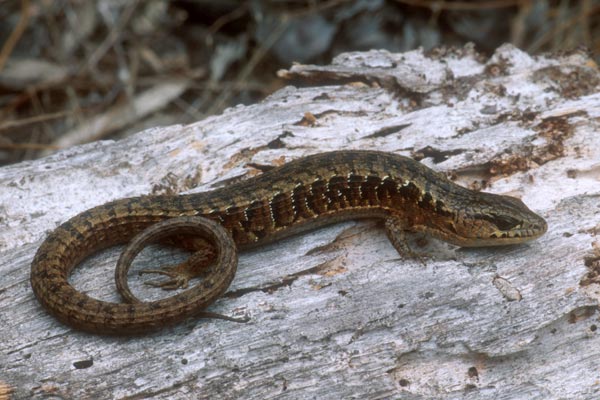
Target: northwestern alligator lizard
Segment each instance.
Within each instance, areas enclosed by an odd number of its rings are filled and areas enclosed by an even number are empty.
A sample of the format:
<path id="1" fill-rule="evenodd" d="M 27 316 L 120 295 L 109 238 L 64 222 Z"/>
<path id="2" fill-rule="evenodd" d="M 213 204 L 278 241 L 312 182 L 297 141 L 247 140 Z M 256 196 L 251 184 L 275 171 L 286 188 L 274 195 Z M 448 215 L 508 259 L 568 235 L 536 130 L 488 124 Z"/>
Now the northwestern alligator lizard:
<path id="1" fill-rule="evenodd" d="M 136 197 L 114 201 L 85 211 L 56 228 L 41 245 L 32 263 L 31 282 L 34 293 L 42 305 L 59 320 L 74 327 L 96 333 L 125 334 L 151 331 L 194 315 L 209 314 L 202 310 L 226 290 L 235 272 L 237 250 L 272 241 L 314 228 L 344 220 L 362 218 L 383 218 L 389 239 L 399 252 L 407 250 L 403 236 L 404 231 L 420 232 L 459 246 L 472 247 L 522 243 L 540 237 L 548 229 L 545 220 L 531 211 L 519 200 L 511 197 L 469 190 L 455 184 L 442 175 L 409 158 L 389 153 L 373 151 L 335 151 L 301 158 L 234 185 L 203 193 L 175 196 L 164 195 Z M 78 263 L 94 252 L 113 245 L 128 242 L 154 223 L 183 216 L 199 216 L 210 225 L 195 230 L 184 223 L 183 234 L 198 234 L 215 243 L 219 257 L 216 273 L 195 287 L 168 298 L 151 302 L 114 303 L 97 300 L 77 291 L 68 282 L 69 274 Z"/>

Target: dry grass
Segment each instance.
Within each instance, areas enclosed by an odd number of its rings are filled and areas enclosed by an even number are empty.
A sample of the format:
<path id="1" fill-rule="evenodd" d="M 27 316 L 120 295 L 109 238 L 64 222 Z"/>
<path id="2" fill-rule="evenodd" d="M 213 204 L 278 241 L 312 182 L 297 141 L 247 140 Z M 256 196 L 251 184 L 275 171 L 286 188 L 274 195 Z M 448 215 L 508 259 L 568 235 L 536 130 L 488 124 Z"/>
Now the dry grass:
<path id="1" fill-rule="evenodd" d="M 338 52 L 365 48 L 347 37 L 378 35 L 371 46 L 388 47 L 393 51 L 400 51 L 420 45 L 459 45 L 473 40 L 481 52 L 489 53 L 501 43 L 510 42 L 531 53 L 560 51 L 584 45 L 597 55 L 600 51 L 600 0 L 566 1 L 501 0 L 461 1 L 387 0 L 369 9 L 352 0 L 306 1 L 263 1 L 260 10 L 246 2 L 175 1 L 157 0 L 121 2 L 106 0 L 82 1 L 19 0 L 0 1 L 0 121 L 0 165 L 37 157 L 68 146 L 105 138 L 115 138 L 152 126 L 192 122 L 236 104 L 255 102 L 285 84 L 275 76 L 278 69 L 290 65 L 278 43 L 301 37 L 304 32 L 292 29 L 299 19 L 308 26 L 330 26 L 334 33 L 330 42 L 316 54 L 306 54 L 308 62 L 326 63 Z M 310 48 L 309 43 L 288 47 L 297 53 Z M 363 30 L 364 22 L 378 22 L 371 31 Z"/>

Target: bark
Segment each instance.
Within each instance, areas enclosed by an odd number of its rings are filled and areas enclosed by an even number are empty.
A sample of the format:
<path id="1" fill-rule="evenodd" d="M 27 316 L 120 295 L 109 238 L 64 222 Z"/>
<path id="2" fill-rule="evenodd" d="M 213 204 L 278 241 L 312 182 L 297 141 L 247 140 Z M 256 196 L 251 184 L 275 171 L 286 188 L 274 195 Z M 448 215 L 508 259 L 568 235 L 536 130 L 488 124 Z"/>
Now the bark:
<path id="1" fill-rule="evenodd" d="M 395 54 L 384 51 L 342 54 L 326 66 L 297 65 L 279 74 L 306 87 L 287 86 L 257 105 L 236 107 L 191 125 L 153 128 L 117 142 L 103 141 L 67 149 L 45 158 L 0 169 L 0 348 L 0 390 L 12 391 L 12 398 L 111 398 L 376 399 L 383 398 L 514 399 L 598 398 L 600 389 L 600 337 L 597 331 L 599 288 L 594 270 L 600 269 L 600 134 L 600 72 L 584 52 L 533 57 L 505 44 L 488 60 L 469 48 Z M 518 197 L 549 221 L 549 233 L 533 243 L 505 248 L 460 249 L 432 240 L 411 239 L 412 248 L 427 255 L 424 260 L 400 258 L 386 238 L 380 225 L 371 221 L 341 223 L 244 253 L 229 294 L 209 308 L 214 312 L 251 317 L 247 325 L 218 320 L 193 320 L 151 335 L 127 338 L 104 337 L 71 330 L 48 315 L 35 300 L 28 281 L 31 260 L 47 232 L 77 213 L 111 200 L 140 194 L 202 192 L 258 173 L 261 165 L 276 165 L 307 154 L 336 149 L 377 149 L 409 155 L 466 186 Z M 104 299 L 118 301 L 112 280 L 118 247 L 89 258 L 74 274 L 73 283 L 81 290 Z M 182 256 L 160 248 L 142 254 L 140 264 L 169 264 Z M 138 279 L 133 286 L 152 296 L 165 294 L 144 288 Z"/>

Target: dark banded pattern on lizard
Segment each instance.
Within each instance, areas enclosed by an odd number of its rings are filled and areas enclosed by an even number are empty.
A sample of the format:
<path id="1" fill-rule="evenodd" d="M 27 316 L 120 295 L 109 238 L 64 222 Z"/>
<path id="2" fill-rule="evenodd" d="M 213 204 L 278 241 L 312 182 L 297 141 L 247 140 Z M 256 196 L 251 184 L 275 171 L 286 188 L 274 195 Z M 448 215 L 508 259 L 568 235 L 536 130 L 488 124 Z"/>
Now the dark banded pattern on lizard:
<path id="1" fill-rule="evenodd" d="M 337 151 L 304 157 L 236 184 L 209 192 L 177 196 L 145 196 L 114 201 L 83 212 L 56 228 L 41 245 L 32 263 L 31 284 L 36 297 L 49 312 L 66 324 L 91 332 L 121 334 L 147 332 L 198 314 L 226 290 L 235 272 L 216 266 L 216 275 L 205 278 L 200 289 L 193 288 L 166 299 L 155 302 L 128 304 L 100 301 L 77 291 L 68 283 L 68 277 L 73 268 L 90 254 L 107 247 L 127 242 L 152 224 L 171 218 L 186 216 L 201 216 L 217 222 L 228 232 L 235 244 L 224 248 L 223 252 L 234 252 L 339 221 L 361 218 L 385 219 L 388 236 L 398 251 L 405 251 L 403 231 L 421 232 L 459 246 L 470 247 L 521 243 L 540 237 L 547 229 L 546 222 L 515 198 L 470 190 L 455 184 L 442 175 L 409 158 L 389 153 L 370 151 Z M 211 240 L 220 240 L 212 235 L 206 235 Z"/>

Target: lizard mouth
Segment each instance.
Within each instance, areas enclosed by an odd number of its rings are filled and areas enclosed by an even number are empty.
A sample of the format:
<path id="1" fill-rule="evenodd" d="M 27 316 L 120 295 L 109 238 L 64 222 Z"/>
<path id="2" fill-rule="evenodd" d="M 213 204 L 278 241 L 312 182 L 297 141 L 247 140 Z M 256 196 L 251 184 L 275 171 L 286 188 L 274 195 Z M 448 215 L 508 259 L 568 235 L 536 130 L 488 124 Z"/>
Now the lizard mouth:
<path id="1" fill-rule="evenodd" d="M 489 239 L 495 241 L 505 243 L 529 241 L 537 238 L 544 234 L 547 230 L 547 223 L 543 218 L 536 216 L 530 216 L 526 219 L 521 219 L 507 215 L 496 215 L 476 214 L 474 218 L 491 223 L 497 229 L 489 234 Z"/>
<path id="2" fill-rule="evenodd" d="M 488 240 L 481 240 L 481 246 L 494 245 L 517 244 L 532 241 L 542 236 L 547 230 L 547 224 L 544 220 L 540 220 L 539 222 L 527 224 L 526 226 L 518 226 L 508 230 L 498 230 L 490 234 Z"/>

